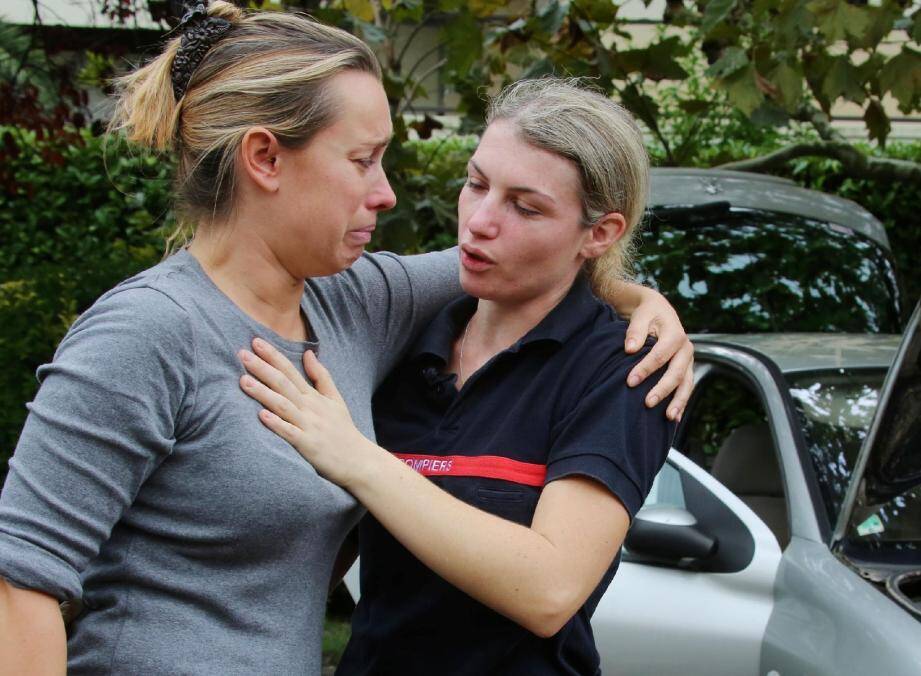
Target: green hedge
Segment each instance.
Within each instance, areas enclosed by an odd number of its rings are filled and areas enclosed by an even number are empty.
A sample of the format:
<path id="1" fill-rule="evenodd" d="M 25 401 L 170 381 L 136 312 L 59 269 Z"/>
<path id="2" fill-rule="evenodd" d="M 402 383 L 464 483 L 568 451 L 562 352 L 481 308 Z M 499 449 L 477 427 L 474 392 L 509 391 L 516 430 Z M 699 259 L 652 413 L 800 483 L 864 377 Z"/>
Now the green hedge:
<path id="1" fill-rule="evenodd" d="M 0 140 L 10 160 L 0 167 L 0 330 L 0 359 L 5 366 L 0 377 L 0 482 L 26 414 L 25 404 L 36 392 L 35 368 L 52 357 L 55 347 L 74 318 L 107 289 L 137 271 L 154 264 L 162 256 L 164 236 L 175 223 L 169 205 L 171 164 L 163 159 L 139 153 L 117 143 L 105 150 L 103 140 L 83 131 L 64 138 L 40 138 L 30 131 L 0 127 Z M 399 200 L 397 208 L 383 215 L 374 245 L 401 252 L 419 252 L 445 247 L 455 242 L 456 197 L 463 180 L 465 163 L 477 141 L 473 136 L 411 142 L 388 152 L 387 161 Z M 906 293 L 904 304 L 909 310 L 921 293 L 921 271 L 911 258 L 921 247 L 921 186 L 885 185 L 843 177 L 834 161 L 809 159 L 792 163 L 788 175 L 805 186 L 843 195 L 865 206 L 886 224 Z M 921 161 L 921 144 L 890 145 L 888 155 Z M 743 147 L 746 154 L 756 154 L 748 144 Z"/>

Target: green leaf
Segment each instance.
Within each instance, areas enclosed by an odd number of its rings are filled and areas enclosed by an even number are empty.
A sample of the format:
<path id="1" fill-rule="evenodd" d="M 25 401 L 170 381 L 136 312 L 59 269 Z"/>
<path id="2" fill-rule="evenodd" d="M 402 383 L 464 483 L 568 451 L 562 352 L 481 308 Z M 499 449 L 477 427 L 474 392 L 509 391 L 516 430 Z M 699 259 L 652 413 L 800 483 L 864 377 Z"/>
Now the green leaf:
<path id="1" fill-rule="evenodd" d="M 590 21 L 601 24 L 609 24 L 615 21 L 617 17 L 618 7 L 613 0 L 576 0 L 575 5 Z"/>
<path id="2" fill-rule="evenodd" d="M 748 117 L 762 104 L 764 97 L 756 82 L 756 73 L 753 65 L 749 64 L 744 69 L 733 74 L 730 78 L 724 79 L 722 85 L 725 89 L 732 104 Z"/>
<path id="3" fill-rule="evenodd" d="M 878 141 L 881 147 L 885 145 L 886 139 L 891 129 L 890 121 L 883 107 L 877 99 L 871 98 L 864 114 L 863 119 L 866 125 L 870 138 Z"/>
<path id="4" fill-rule="evenodd" d="M 422 21 L 424 14 L 424 5 L 422 0 L 401 0 L 394 8 L 391 15 L 395 21 L 401 23 L 406 22 L 417 23 Z"/>
<path id="5" fill-rule="evenodd" d="M 784 126 L 789 123 L 789 116 L 785 110 L 769 101 L 765 100 L 751 113 L 750 118 L 755 125 L 765 128 L 775 128 Z"/>
<path id="6" fill-rule="evenodd" d="M 698 99 L 692 100 L 684 100 L 679 102 L 679 108 L 688 115 L 697 115 L 709 109 L 713 105 L 709 101 Z"/>
<path id="7" fill-rule="evenodd" d="M 478 17 L 486 17 L 495 15 L 497 11 L 505 7 L 507 3 L 503 0 L 469 0 L 468 5 L 471 12 Z"/>
<path id="8" fill-rule="evenodd" d="M 855 37 L 849 42 L 853 46 L 868 49 L 873 49 L 892 32 L 896 21 L 901 15 L 902 9 L 887 2 L 885 5 L 880 7 L 870 6 L 866 7 L 864 11 L 868 14 L 870 22 L 866 31 L 861 38 Z"/>
<path id="9" fill-rule="evenodd" d="M 735 73 L 749 65 L 749 59 L 745 50 L 740 47 L 735 46 L 731 46 L 724 49 L 720 58 L 709 67 L 706 71 L 707 77 L 719 79 L 724 78 Z"/>
<path id="10" fill-rule="evenodd" d="M 374 19 L 374 10 L 371 0 L 343 0 L 344 8 L 351 14 L 361 20 L 367 22 L 372 22 Z"/>
<path id="11" fill-rule="evenodd" d="M 612 64 L 622 71 L 620 75 L 637 72 L 642 73 L 645 77 L 655 81 L 666 79 L 682 80 L 688 77 L 688 72 L 681 66 L 679 59 L 687 55 L 690 48 L 677 37 L 669 37 L 644 49 L 637 49 L 610 53 L 597 50 L 598 58 L 610 58 Z M 609 68 L 607 74 L 615 74 Z"/>
<path id="12" fill-rule="evenodd" d="M 470 13 L 464 12 L 456 16 L 446 23 L 442 31 L 445 47 L 446 68 L 461 74 L 465 73 L 482 56 L 483 38 L 481 30 L 475 18 Z"/>
<path id="13" fill-rule="evenodd" d="M 355 26 L 360 30 L 362 39 L 372 44 L 377 45 L 385 43 L 389 38 L 388 34 L 383 30 L 374 24 L 369 22 L 358 20 Z"/>
<path id="14" fill-rule="evenodd" d="M 701 27 L 701 32 L 705 35 L 709 34 L 713 28 L 724 21 L 735 7 L 737 0 L 709 0 L 706 4 L 704 11 Z"/>
<path id="15" fill-rule="evenodd" d="M 815 0 L 807 5 L 807 9 L 816 15 L 819 30 L 830 43 L 845 39 L 848 34 L 859 40 L 863 40 L 872 25 L 872 18 L 869 12 L 864 8 L 852 5 L 845 0 Z"/>
<path id="16" fill-rule="evenodd" d="M 866 96 L 864 89 L 860 80 L 860 72 L 849 60 L 846 55 L 834 58 L 822 84 L 822 92 L 832 104 L 839 97 L 858 103 L 862 103 Z"/>
<path id="17" fill-rule="evenodd" d="M 553 0 L 548 3 L 537 13 L 538 21 L 538 25 L 541 31 L 551 36 L 556 34 L 560 29 L 569 12 L 570 6 L 569 0 Z"/>
<path id="18" fill-rule="evenodd" d="M 917 109 L 921 93 L 921 54 L 905 46 L 901 53 L 889 60 L 882 69 L 879 79 L 880 88 L 882 92 L 889 91 L 899 101 L 899 110 L 907 114 Z"/>
<path id="19" fill-rule="evenodd" d="M 802 0 L 786 0 L 780 4 L 779 13 L 773 21 L 773 27 L 775 35 L 778 39 L 779 46 L 791 50 L 795 49 L 810 35 L 815 19 L 814 15 L 808 10 Z"/>
<path id="20" fill-rule="evenodd" d="M 770 79 L 777 89 L 779 101 L 785 110 L 792 112 L 798 107 L 802 99 L 804 79 L 801 70 L 783 61 L 772 73 Z"/>
<path id="21" fill-rule="evenodd" d="M 649 128 L 653 129 L 657 128 L 657 121 L 659 114 L 659 108 L 656 102 L 649 96 L 643 93 L 634 85 L 629 85 L 622 90 L 620 94 L 620 103 L 637 118 L 646 124 Z"/>

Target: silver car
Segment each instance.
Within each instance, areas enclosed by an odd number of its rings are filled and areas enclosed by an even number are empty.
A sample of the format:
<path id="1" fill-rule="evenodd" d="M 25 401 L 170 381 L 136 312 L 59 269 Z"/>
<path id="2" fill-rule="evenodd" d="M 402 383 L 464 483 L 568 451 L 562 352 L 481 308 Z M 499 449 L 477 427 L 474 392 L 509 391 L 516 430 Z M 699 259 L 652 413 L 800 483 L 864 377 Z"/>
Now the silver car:
<path id="1" fill-rule="evenodd" d="M 693 329 L 735 332 L 695 335 L 695 389 L 667 462 L 627 538 L 622 565 L 592 619 L 605 675 L 921 675 L 921 337 L 916 310 L 899 348 L 898 298 L 885 231 L 874 217 L 852 202 L 795 187 L 784 180 L 736 173 L 678 169 L 654 172 L 652 204 L 667 226 L 649 233 L 641 262 L 646 278 L 668 293 Z"/>
<path id="2" fill-rule="evenodd" d="M 898 336 L 813 334 L 717 335 L 696 339 L 695 391 L 666 464 L 628 536 L 621 567 L 594 614 L 593 626 L 606 675 L 878 675 L 921 675 L 921 309 L 915 313 L 900 349 Z"/>

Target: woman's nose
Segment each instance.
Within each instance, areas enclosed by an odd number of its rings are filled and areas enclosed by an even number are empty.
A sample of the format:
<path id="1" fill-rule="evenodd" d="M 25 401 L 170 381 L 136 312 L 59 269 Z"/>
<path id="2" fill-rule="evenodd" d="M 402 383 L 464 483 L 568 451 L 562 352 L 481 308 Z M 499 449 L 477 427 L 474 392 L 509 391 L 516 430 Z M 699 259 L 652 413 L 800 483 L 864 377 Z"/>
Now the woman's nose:
<path id="1" fill-rule="evenodd" d="M 369 196 L 369 209 L 382 211 L 392 209 L 395 205 L 397 201 L 396 196 L 386 176 L 382 170 L 380 179 L 375 185 Z"/>
<path id="2" fill-rule="evenodd" d="M 467 229 L 475 236 L 490 239 L 494 238 L 498 235 L 499 229 L 499 213 L 495 205 L 491 204 L 491 200 L 485 198 L 477 206 L 468 219 L 466 225 Z"/>

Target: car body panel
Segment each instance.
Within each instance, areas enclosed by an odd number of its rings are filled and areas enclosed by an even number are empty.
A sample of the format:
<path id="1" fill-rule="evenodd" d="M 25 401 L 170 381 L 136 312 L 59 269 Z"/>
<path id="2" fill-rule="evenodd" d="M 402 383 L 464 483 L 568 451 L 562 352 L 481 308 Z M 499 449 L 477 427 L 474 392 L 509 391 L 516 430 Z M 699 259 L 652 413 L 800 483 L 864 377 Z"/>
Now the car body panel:
<path id="1" fill-rule="evenodd" d="M 888 370 L 901 338 L 895 335 L 841 334 L 815 333 L 785 333 L 775 334 L 765 333 L 761 334 L 698 334 L 691 339 L 741 347 L 756 351 L 774 362 L 781 371 L 786 374 L 819 370 L 879 368 Z"/>
<path id="2" fill-rule="evenodd" d="M 645 674 L 668 676 L 707 674 L 711 676 L 734 676 L 757 673 L 763 636 L 772 610 L 774 581 L 781 554 L 776 538 L 763 522 L 739 499 L 701 468 L 673 448 L 669 453 L 668 464 L 705 486 L 712 499 L 721 501 L 739 518 L 754 540 L 754 553 L 748 567 L 733 573 L 704 573 L 632 562 L 625 557 L 610 587 L 596 609 L 592 622 L 604 674 L 618 676 Z M 668 648 L 662 646 L 662 636 L 668 636 Z"/>
<path id="3" fill-rule="evenodd" d="M 719 201 L 729 201 L 733 206 L 794 214 L 828 222 L 840 227 L 848 228 L 874 240 L 888 251 L 890 246 L 884 227 L 871 213 L 853 201 L 801 187 L 786 179 L 746 172 L 707 169 L 660 168 L 652 170 L 649 203 L 651 207 L 662 205 L 696 205 Z"/>
<path id="4" fill-rule="evenodd" d="M 909 614 L 830 552 L 827 546 L 794 537 L 785 551 L 777 574 L 775 603 L 765 636 L 760 673 L 782 676 L 917 676 L 921 671 L 921 625 Z"/>

